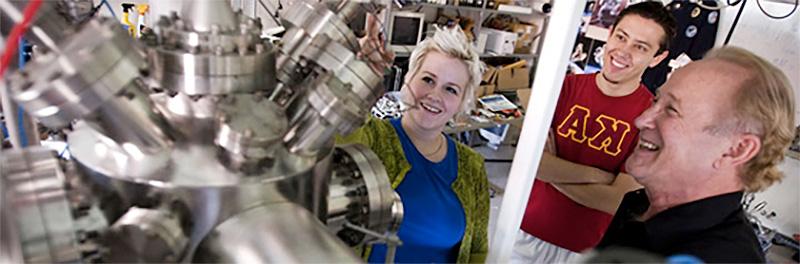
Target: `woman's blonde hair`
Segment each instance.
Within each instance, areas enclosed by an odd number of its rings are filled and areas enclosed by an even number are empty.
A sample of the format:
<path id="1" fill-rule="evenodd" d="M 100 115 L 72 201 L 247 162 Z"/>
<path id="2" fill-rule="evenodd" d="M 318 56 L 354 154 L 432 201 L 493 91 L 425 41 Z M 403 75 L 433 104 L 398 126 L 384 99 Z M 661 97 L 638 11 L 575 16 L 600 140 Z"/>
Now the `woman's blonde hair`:
<path id="1" fill-rule="evenodd" d="M 449 28 L 441 28 L 434 25 L 434 32 L 419 44 L 413 51 L 409 59 L 409 65 L 405 81 L 408 82 L 419 70 L 425 58 L 432 52 L 439 52 L 460 60 L 467 66 L 468 72 L 468 82 L 464 88 L 460 112 L 467 113 L 474 108 L 475 93 L 475 89 L 479 86 L 484 68 L 484 64 L 480 60 L 479 55 L 462 30 L 457 26 Z M 403 92 L 408 92 L 405 87 Z"/>
<path id="2" fill-rule="evenodd" d="M 747 192 L 755 192 L 763 190 L 782 179 L 783 174 L 776 166 L 783 160 L 785 152 L 794 136 L 795 105 L 793 91 L 789 81 L 782 71 L 767 61 L 748 51 L 740 48 L 728 46 L 710 51 L 704 58 L 708 60 L 718 60 L 735 65 L 744 69 L 749 73 L 742 82 L 734 98 L 735 114 L 738 129 L 758 136 L 762 142 L 759 152 L 745 164 L 740 176 Z"/>

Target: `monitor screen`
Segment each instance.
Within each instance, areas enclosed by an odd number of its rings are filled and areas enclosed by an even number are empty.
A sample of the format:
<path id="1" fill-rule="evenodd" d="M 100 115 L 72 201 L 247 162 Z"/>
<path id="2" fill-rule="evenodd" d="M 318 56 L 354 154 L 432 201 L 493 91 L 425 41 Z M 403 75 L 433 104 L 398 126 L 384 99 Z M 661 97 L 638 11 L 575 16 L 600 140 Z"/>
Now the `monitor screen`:
<path id="1" fill-rule="evenodd" d="M 395 16 L 394 19 L 392 28 L 391 45 L 395 45 L 412 46 L 417 45 L 419 38 L 422 17 L 415 17 Z"/>

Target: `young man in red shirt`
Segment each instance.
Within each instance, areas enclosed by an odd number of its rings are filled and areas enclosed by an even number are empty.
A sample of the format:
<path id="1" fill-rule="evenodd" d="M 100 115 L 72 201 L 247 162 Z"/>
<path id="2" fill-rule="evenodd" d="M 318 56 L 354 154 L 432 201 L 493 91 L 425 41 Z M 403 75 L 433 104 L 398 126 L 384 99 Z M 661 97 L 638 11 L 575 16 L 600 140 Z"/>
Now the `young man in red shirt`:
<path id="1" fill-rule="evenodd" d="M 531 263 L 574 262 L 581 252 L 594 247 L 601 239 L 625 193 L 640 188 L 633 178 L 623 172 L 624 163 L 628 155 L 635 146 L 638 133 L 633 120 L 651 105 L 653 96 L 641 82 L 641 78 L 646 68 L 655 66 L 668 56 L 668 43 L 674 34 L 676 21 L 660 2 L 644 2 L 627 7 L 621 14 L 610 31 L 603 58 L 603 68 L 599 73 L 566 76 L 551 126 L 551 137 L 541 162 L 511 259 L 517 263 Z"/>

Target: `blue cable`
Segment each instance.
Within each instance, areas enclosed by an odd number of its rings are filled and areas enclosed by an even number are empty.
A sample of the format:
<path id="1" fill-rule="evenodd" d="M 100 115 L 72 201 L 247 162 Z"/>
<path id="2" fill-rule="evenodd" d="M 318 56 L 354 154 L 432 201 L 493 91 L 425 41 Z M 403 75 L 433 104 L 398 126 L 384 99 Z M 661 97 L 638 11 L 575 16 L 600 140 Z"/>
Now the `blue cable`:
<path id="1" fill-rule="evenodd" d="M 113 9 L 110 5 L 107 0 L 102 0 L 100 4 L 101 5 L 105 5 L 114 18 L 115 20 L 119 21 L 119 20 L 116 15 Z"/>
<path id="2" fill-rule="evenodd" d="M 24 111 L 21 105 L 18 109 L 18 121 L 17 119 L 18 124 L 21 142 L 21 146 L 19 147 L 24 147 L 28 146 L 28 141 L 27 136 L 25 132 L 24 122 L 23 117 L 24 119 Z M 20 70 L 23 69 L 26 62 L 25 59 L 25 46 L 27 45 L 27 41 L 20 37 L 18 48 L 18 65 Z"/>
<path id="3" fill-rule="evenodd" d="M 0 123 L 0 125 L 2 128 L 3 139 L 6 139 L 8 136 L 8 131 L 4 123 Z"/>
<path id="4" fill-rule="evenodd" d="M 68 145 L 58 154 L 58 158 L 64 158 L 63 154 L 64 155 L 67 151 L 68 152 L 69 147 Z"/>

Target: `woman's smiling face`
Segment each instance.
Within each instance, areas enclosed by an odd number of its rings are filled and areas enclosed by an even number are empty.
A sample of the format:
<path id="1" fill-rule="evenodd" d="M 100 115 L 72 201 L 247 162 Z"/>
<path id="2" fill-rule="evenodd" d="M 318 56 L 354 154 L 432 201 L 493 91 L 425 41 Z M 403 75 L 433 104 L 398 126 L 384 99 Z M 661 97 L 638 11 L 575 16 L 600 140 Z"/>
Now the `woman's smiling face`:
<path id="1" fill-rule="evenodd" d="M 427 130 L 442 129 L 446 123 L 460 110 L 469 78 L 467 64 L 458 59 L 440 52 L 433 51 L 425 56 L 419 69 L 413 73 L 409 72 L 406 79 L 407 85 L 405 95 L 414 98 L 408 101 L 417 103 L 417 107 L 411 109 L 406 114 L 417 127 Z"/>

